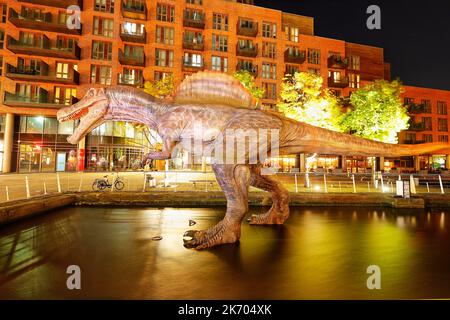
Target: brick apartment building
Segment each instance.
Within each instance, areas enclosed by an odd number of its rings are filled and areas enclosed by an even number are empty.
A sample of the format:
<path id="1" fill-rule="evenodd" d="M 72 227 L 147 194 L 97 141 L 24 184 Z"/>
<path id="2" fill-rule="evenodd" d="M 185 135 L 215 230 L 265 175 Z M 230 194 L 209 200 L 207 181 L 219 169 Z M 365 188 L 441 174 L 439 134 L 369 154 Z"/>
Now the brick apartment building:
<path id="1" fill-rule="evenodd" d="M 247 70 L 254 74 L 257 85 L 265 89 L 264 108 L 275 108 L 283 75 L 297 71 L 309 71 L 322 75 L 325 84 L 339 96 L 349 96 L 353 90 L 375 79 L 390 79 L 390 65 L 385 63 L 383 49 L 314 35 L 314 18 L 288 13 L 252 5 L 252 1 L 199 0 L 10 0 L 4 3 L 0 2 L 0 167 L 3 172 L 27 172 L 93 169 L 110 166 L 124 160 L 130 168 L 149 145 L 142 133 L 129 124 L 107 123 L 96 129 L 76 146 L 69 145 L 65 139 L 73 130 L 74 123 L 58 124 L 54 116 L 61 106 L 71 104 L 91 87 L 120 84 L 136 86 L 171 74 L 177 84 L 186 76 L 200 70 L 212 70 L 232 73 L 238 70 Z M 405 100 L 419 112 L 423 104 L 432 104 L 432 113 L 418 115 L 415 120 L 427 126 L 425 130 L 419 130 L 420 124 L 400 135 L 400 140 L 412 143 L 423 140 L 444 141 L 448 139 L 447 106 L 450 102 L 450 92 L 410 87 L 406 87 Z M 325 156 L 318 160 L 317 166 L 328 167 L 356 168 L 364 165 L 365 159 Z M 66 8 L 73 5 L 81 7 L 81 27 L 72 29 L 66 26 L 68 15 Z M 408 159 L 393 160 L 390 166 L 419 168 L 418 163 L 424 168 L 431 165 L 433 157 L 426 160 Z M 283 167 L 287 169 L 298 164 L 290 157 L 280 160 Z M 440 155 L 439 164 L 444 159 L 443 167 L 449 165 L 448 156 Z"/>

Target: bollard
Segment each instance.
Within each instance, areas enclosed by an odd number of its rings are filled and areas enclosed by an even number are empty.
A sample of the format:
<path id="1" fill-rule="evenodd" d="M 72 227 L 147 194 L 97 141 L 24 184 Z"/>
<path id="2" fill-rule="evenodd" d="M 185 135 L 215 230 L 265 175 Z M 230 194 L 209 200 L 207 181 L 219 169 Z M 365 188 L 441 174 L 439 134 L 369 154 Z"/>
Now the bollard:
<path id="1" fill-rule="evenodd" d="M 367 182 L 368 190 L 369 194 L 371 192 L 370 187 L 370 182 Z"/>
<path id="2" fill-rule="evenodd" d="M 82 188 L 83 177 L 83 173 L 81 172 L 80 182 L 78 190 L 78 192 L 81 192 Z"/>
<path id="3" fill-rule="evenodd" d="M 326 194 L 328 192 L 327 183 L 326 174 L 324 174 L 324 190 Z"/>
<path id="4" fill-rule="evenodd" d="M 295 174 L 295 192 L 298 193 L 298 185 L 297 174 Z"/>
<path id="5" fill-rule="evenodd" d="M 145 192 L 146 186 L 146 175 L 145 170 L 143 174 L 144 177 L 143 188 L 142 192 Z"/>
<path id="6" fill-rule="evenodd" d="M 441 190 L 441 194 L 442 194 L 446 193 L 444 191 L 442 180 L 441 175 L 437 176 L 439 177 L 440 188 Z"/>
<path id="7" fill-rule="evenodd" d="M 430 193 L 429 183 L 427 182 L 426 181 L 427 193 Z"/>
<path id="8" fill-rule="evenodd" d="M 355 178 L 354 174 L 352 174 L 352 178 L 353 188 L 353 193 L 356 193 L 356 189 Z"/>
<path id="9" fill-rule="evenodd" d="M 9 193 L 9 189 L 8 186 L 5 186 L 6 196 L 6 200 L 9 201 L 10 201 Z"/>
<path id="10" fill-rule="evenodd" d="M 25 176 L 26 190 L 27 199 L 28 198 L 30 198 L 30 192 L 29 185 L 28 176 Z"/>
<path id="11" fill-rule="evenodd" d="M 44 180 L 43 185 L 44 191 L 44 195 L 48 195 L 47 194 L 46 182 Z"/>
<path id="12" fill-rule="evenodd" d="M 384 187 L 384 182 L 382 174 L 380 175 L 381 179 L 381 184 L 382 192 L 384 193 L 385 192 Z"/>
<path id="13" fill-rule="evenodd" d="M 61 193 L 61 186 L 59 173 L 57 173 L 57 185 L 58 193 Z"/>
<path id="14" fill-rule="evenodd" d="M 411 194 L 415 194 L 417 193 L 416 190 L 415 183 L 413 175 L 410 175 L 410 188 Z"/>

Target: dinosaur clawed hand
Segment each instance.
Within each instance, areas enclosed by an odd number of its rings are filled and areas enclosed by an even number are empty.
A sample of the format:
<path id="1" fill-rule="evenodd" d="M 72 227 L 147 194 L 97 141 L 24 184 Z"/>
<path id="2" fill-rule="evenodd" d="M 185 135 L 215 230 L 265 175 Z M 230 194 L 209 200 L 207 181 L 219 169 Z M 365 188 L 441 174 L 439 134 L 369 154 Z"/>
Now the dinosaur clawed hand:
<path id="1" fill-rule="evenodd" d="M 193 248 L 199 250 L 210 248 L 221 244 L 232 243 L 239 241 L 240 235 L 240 224 L 236 225 L 232 225 L 222 221 L 216 225 L 208 229 L 204 230 L 190 230 L 186 231 L 183 237 L 184 246 L 187 248 Z"/>

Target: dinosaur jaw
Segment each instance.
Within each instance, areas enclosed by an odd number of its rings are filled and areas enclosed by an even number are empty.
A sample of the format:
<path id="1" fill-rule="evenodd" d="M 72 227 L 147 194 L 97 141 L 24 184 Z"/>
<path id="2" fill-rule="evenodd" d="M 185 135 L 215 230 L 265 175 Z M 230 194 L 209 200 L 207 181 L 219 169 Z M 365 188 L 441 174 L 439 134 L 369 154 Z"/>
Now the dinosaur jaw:
<path id="1" fill-rule="evenodd" d="M 58 111 L 57 116 L 58 121 L 62 122 L 80 119 L 79 123 L 73 134 L 67 138 L 67 141 L 72 144 L 78 143 L 84 136 L 104 122 L 104 117 L 108 110 L 109 101 L 106 97 L 105 98 L 95 99 L 83 99 L 71 106 L 62 109 Z"/>

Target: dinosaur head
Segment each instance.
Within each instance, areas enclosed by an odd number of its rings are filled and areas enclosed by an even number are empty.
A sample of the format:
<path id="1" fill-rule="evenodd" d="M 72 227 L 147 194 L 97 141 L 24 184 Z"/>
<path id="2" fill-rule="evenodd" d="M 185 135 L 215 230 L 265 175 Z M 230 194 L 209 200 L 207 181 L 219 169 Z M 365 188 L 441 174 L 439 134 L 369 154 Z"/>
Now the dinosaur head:
<path id="1" fill-rule="evenodd" d="M 70 106 L 60 109 L 57 113 L 57 118 L 59 122 L 61 122 L 80 119 L 80 123 L 71 136 L 67 138 L 67 141 L 72 144 L 76 144 L 80 140 L 88 133 L 100 125 L 105 121 L 104 118 L 108 111 L 109 105 L 109 99 L 104 88 L 91 88 L 80 101 Z"/>

